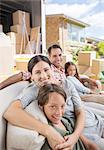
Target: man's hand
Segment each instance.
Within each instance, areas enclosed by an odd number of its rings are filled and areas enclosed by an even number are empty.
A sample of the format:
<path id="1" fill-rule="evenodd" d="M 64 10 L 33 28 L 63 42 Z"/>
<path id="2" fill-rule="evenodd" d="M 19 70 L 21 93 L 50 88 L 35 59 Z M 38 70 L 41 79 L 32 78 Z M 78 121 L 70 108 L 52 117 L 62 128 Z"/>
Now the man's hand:
<path id="1" fill-rule="evenodd" d="M 65 150 L 69 149 L 72 150 L 74 146 L 78 140 L 78 138 L 73 134 L 69 135 L 64 137 L 65 141 L 64 143 L 60 144 L 58 144 L 55 148 L 55 150 L 60 150 L 61 149 Z"/>

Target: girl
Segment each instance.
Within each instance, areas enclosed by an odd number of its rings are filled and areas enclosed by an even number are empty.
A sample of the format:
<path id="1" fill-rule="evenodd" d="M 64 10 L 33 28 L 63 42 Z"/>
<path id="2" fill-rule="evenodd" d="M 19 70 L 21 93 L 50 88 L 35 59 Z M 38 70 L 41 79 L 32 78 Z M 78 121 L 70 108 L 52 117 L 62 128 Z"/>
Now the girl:
<path id="1" fill-rule="evenodd" d="M 67 62 L 65 65 L 65 73 L 67 77 L 67 79 L 71 81 L 74 85 L 80 96 L 83 101 L 90 102 L 94 102 L 102 104 L 104 104 L 104 95 L 101 93 L 94 92 L 93 90 L 89 88 L 84 86 L 85 85 L 81 83 L 83 83 L 83 79 L 80 78 L 78 73 L 76 65 L 72 62 Z M 93 89 L 96 89 L 97 87 L 97 86 L 94 81 L 91 80 Z M 88 78 L 86 81 L 89 80 Z M 85 79 L 84 80 L 85 82 Z"/>
<path id="2" fill-rule="evenodd" d="M 76 77 L 85 87 L 85 85 L 89 88 L 94 91 L 99 90 L 101 90 L 101 83 L 98 83 L 98 81 L 93 80 L 86 77 L 87 78 L 81 78 L 78 73 L 78 71 L 76 65 L 72 62 L 67 62 L 65 65 L 65 72 L 66 76 L 71 76 Z"/>

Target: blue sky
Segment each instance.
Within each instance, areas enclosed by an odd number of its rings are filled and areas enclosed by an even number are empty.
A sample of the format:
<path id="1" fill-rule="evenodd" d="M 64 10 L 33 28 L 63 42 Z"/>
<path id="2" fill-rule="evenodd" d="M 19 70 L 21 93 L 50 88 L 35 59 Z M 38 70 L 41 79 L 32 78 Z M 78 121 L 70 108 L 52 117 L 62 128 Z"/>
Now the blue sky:
<path id="1" fill-rule="evenodd" d="M 64 14 L 69 16 L 70 17 L 74 17 L 72 18 L 78 19 L 86 23 L 90 24 L 90 28 L 89 26 L 86 30 L 86 36 L 93 37 L 97 38 L 104 39 L 104 0 L 47 0 L 46 9 L 46 14 L 53 14 L 64 13 Z"/>

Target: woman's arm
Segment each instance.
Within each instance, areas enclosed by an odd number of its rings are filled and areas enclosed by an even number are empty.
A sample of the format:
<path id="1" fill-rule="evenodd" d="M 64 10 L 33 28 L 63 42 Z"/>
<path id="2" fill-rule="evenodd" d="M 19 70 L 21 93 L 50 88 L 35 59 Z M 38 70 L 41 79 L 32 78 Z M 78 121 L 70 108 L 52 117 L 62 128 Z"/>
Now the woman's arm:
<path id="1" fill-rule="evenodd" d="M 72 134 L 65 137 L 64 137 L 66 142 L 62 143 L 63 144 L 58 144 L 55 148 L 55 150 L 67 148 L 69 149 L 73 149 L 74 146 L 77 142 L 79 138 L 82 133 L 84 126 L 85 118 L 85 114 L 83 109 L 79 110 L 77 110 L 76 113 L 76 120 L 74 132 Z"/>
<path id="2" fill-rule="evenodd" d="M 22 107 L 22 105 L 20 101 L 19 100 L 14 102 L 8 107 L 8 108 L 4 114 L 4 118 L 12 124 L 20 127 L 27 128 L 27 129 L 34 130 L 38 132 L 47 138 L 50 145 L 54 150 L 54 148 L 55 146 L 60 143 L 64 142 L 64 140 L 62 136 L 50 126 L 46 124 L 42 123 L 34 117 L 25 111 Z"/>

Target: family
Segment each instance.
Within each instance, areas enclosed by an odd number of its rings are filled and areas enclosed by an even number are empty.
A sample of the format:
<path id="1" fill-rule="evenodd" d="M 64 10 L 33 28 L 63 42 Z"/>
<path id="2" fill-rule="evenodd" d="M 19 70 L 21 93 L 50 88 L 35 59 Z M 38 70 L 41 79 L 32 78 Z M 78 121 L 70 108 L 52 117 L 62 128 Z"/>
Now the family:
<path id="1" fill-rule="evenodd" d="M 61 67 L 62 55 L 62 48 L 58 45 L 53 45 L 48 49 L 49 59 L 45 56 L 41 55 L 37 55 L 30 59 L 28 63 L 28 71 L 29 73 L 27 77 L 23 72 L 9 78 L 0 84 L 1 88 L 5 87 L 11 84 L 24 79 L 29 79 L 30 84 L 21 92 L 21 94 L 16 97 L 14 103 L 13 101 L 5 112 L 3 116 L 6 120 L 12 124 L 25 128 L 36 131 L 47 138 L 41 149 L 44 150 L 50 150 L 48 149 L 61 150 L 103 150 L 104 148 L 104 119 L 100 116 L 93 112 L 88 109 L 88 107 L 84 106 L 83 99 L 84 95 L 90 94 L 93 98 L 94 95 L 96 97 L 88 100 L 98 103 L 104 104 L 103 99 L 104 95 L 100 93 L 96 93 L 97 90 L 100 89 L 99 83 L 95 81 L 89 79 L 89 83 L 91 83 L 92 87 L 85 87 L 81 81 L 79 77 L 79 80 L 75 75 L 77 71 L 76 67 L 73 63 L 69 62 L 65 64 L 65 70 Z M 34 99 L 38 101 L 39 108 L 43 111 L 47 119 L 49 124 L 45 124 L 38 120 L 34 117 L 29 114 L 24 110 Z M 69 67 L 73 67 L 74 65 L 74 69 Z"/>

